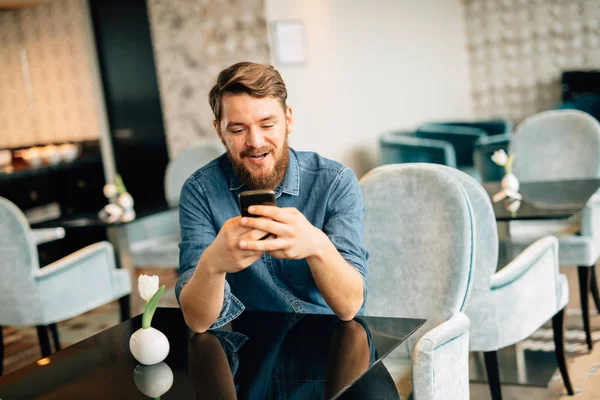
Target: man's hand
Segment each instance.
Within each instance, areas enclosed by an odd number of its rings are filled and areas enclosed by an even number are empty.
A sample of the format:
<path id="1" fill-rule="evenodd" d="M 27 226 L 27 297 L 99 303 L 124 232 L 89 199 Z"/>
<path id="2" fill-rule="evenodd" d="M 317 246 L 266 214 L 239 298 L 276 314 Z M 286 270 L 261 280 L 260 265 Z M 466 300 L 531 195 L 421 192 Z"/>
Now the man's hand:
<path id="1" fill-rule="evenodd" d="M 294 208 L 280 208 L 273 206 L 251 206 L 248 211 L 260 218 L 242 217 L 241 222 L 242 226 L 255 231 L 267 232 L 275 236 L 262 240 L 244 238 L 239 241 L 239 247 L 250 252 L 268 252 L 272 257 L 287 259 L 304 259 L 321 252 L 323 241 L 326 237 L 323 232 L 312 225 L 301 212 Z"/>
<path id="2" fill-rule="evenodd" d="M 225 222 L 214 241 L 207 249 L 210 259 L 211 272 L 222 273 L 233 273 L 238 272 L 248 267 L 260 258 L 264 251 L 247 249 L 241 248 L 238 244 L 242 241 L 248 241 L 253 242 L 265 236 L 268 232 L 244 226 L 240 223 L 241 217 L 235 217 Z"/>

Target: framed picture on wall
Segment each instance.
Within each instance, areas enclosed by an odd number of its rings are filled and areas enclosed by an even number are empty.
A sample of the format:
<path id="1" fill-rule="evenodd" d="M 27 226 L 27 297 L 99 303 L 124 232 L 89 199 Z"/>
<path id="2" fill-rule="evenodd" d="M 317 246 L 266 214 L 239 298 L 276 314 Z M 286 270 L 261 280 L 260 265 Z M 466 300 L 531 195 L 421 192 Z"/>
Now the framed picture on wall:
<path id="1" fill-rule="evenodd" d="M 305 29 L 304 22 L 300 20 L 282 20 L 280 21 L 275 21 L 272 26 L 273 47 L 274 51 L 275 61 L 278 65 L 301 65 L 306 64 L 307 58 Z"/>

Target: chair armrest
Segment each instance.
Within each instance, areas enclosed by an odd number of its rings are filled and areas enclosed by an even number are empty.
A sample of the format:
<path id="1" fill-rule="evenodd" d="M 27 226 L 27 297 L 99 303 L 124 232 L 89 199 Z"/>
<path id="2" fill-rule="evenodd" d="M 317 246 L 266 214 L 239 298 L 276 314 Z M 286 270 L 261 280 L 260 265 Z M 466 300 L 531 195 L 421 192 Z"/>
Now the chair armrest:
<path id="1" fill-rule="evenodd" d="M 556 237 L 552 236 L 547 236 L 538 240 L 528 247 L 511 262 L 501 270 L 493 275 L 491 279 L 491 289 L 493 290 L 501 288 L 515 281 L 529 270 L 533 268 L 548 252 L 552 252 L 556 262 L 554 267 L 555 271 L 556 279 L 558 279 L 558 241 Z"/>
<path id="2" fill-rule="evenodd" d="M 432 151 L 442 155 L 443 161 L 444 164 L 452 167 L 456 167 L 456 154 L 453 146 L 448 142 L 440 140 L 421 138 L 399 134 L 386 134 L 380 140 L 380 145 L 382 150 L 386 148 L 393 149 L 404 149 L 407 151 L 421 152 L 426 151 Z"/>
<path id="3" fill-rule="evenodd" d="M 506 132 L 508 133 L 499 134 L 491 136 L 483 136 L 477 139 L 474 144 L 474 148 L 477 149 L 483 147 L 487 147 L 491 146 L 496 147 L 501 146 L 505 146 L 505 150 L 507 148 L 512 136 L 512 132 Z"/>
<path id="4" fill-rule="evenodd" d="M 36 271 L 34 274 L 36 281 L 41 282 L 50 280 L 73 269 L 86 267 L 88 265 L 106 265 L 111 269 L 116 269 L 113 246 L 108 242 L 104 241 L 87 246 L 47 266 Z M 99 262 L 101 259 L 102 263 Z"/>
<path id="5" fill-rule="evenodd" d="M 470 321 L 464 313 L 458 313 L 452 317 L 434 328 L 421 337 L 415 346 L 412 359 L 413 369 L 413 394 L 415 399 L 469 399 L 469 377 L 468 369 L 469 347 L 469 333 Z"/>
<path id="6" fill-rule="evenodd" d="M 49 242 L 61 239 L 65 237 L 65 232 L 64 228 L 57 228 L 35 229 L 30 230 L 34 241 L 38 245 Z"/>

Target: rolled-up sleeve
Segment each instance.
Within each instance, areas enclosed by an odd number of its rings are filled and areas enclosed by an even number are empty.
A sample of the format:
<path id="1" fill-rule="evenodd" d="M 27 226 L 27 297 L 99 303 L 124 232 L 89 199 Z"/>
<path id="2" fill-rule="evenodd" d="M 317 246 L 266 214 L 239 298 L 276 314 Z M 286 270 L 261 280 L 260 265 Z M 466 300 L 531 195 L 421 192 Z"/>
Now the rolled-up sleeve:
<path id="1" fill-rule="evenodd" d="M 368 253 L 363 247 L 364 215 L 364 205 L 359 183 L 353 171 L 348 168 L 344 168 L 332 186 L 328 198 L 326 219 L 323 230 L 328 236 L 342 257 L 363 276 L 364 296 L 366 300 L 366 281 L 368 273 L 367 261 Z"/>
<path id="2" fill-rule="evenodd" d="M 185 285 L 192 277 L 201 256 L 205 250 L 214 240 L 218 233 L 217 229 L 214 225 L 203 187 L 192 176 L 185 183 L 182 189 L 179 207 L 179 219 L 181 231 L 181 242 L 179 246 L 180 253 L 179 268 L 179 276 L 174 290 L 179 304 L 181 291 Z M 210 329 L 215 329 L 226 324 L 235 318 L 244 310 L 244 306 L 231 292 L 229 285 L 225 280 L 224 297 L 224 302 L 220 313 L 217 319 Z"/>

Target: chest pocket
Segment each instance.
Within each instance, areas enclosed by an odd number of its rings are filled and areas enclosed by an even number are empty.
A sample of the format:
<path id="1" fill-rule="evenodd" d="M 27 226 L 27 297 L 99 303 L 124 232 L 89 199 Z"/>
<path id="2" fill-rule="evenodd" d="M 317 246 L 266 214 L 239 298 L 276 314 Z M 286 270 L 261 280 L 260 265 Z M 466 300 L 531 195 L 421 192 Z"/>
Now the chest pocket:
<path id="1" fill-rule="evenodd" d="M 294 285 L 301 285 L 303 284 L 314 283 L 313 277 L 307 262 L 305 259 L 301 260 L 290 260 L 272 259 L 278 265 L 279 275 L 284 283 L 288 283 Z"/>

